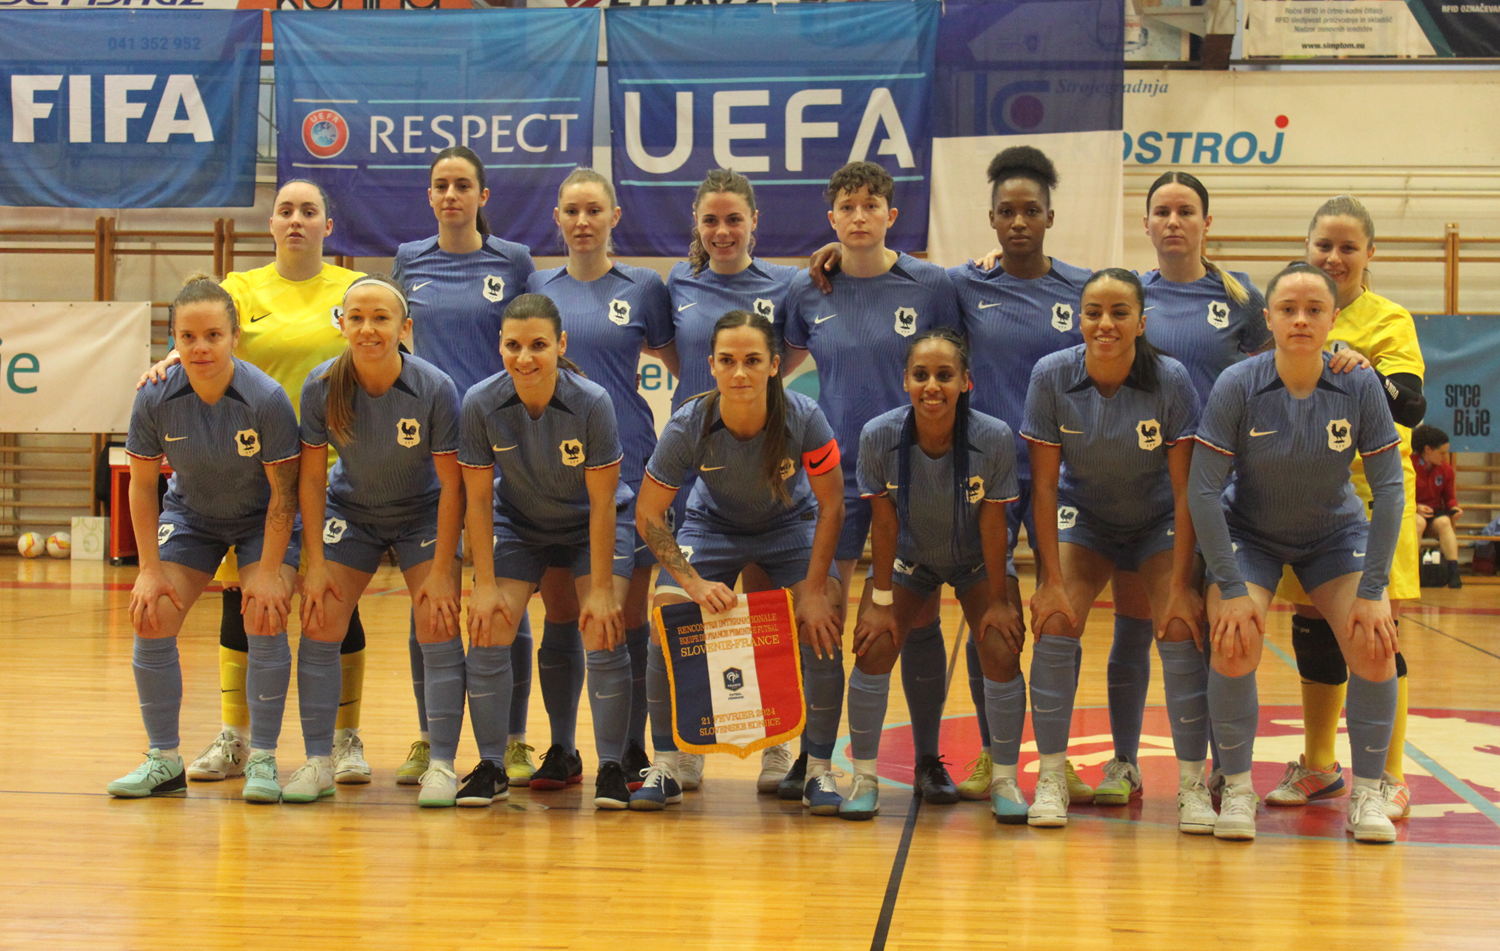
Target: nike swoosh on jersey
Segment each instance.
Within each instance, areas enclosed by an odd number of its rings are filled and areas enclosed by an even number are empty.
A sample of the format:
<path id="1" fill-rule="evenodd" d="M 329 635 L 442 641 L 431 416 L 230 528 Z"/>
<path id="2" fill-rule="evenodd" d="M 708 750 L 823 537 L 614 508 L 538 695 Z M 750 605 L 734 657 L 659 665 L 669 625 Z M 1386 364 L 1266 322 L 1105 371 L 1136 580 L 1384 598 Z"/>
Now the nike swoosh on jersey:
<path id="1" fill-rule="evenodd" d="M 1353 552 L 1353 558 L 1362 558 L 1366 557 L 1366 552 Z"/>
<path id="2" fill-rule="evenodd" d="M 888 482 L 887 481 L 886 486 L 886 490 L 898 490 L 899 485 Z"/>
<path id="3" fill-rule="evenodd" d="M 257 322 L 272 315 L 269 312 L 259 316 L 251 318 L 251 323 Z"/>
<path id="4" fill-rule="evenodd" d="M 726 468 L 725 466 L 709 467 L 700 465 L 700 471 L 705 472 L 717 471 Z"/>
<path id="5" fill-rule="evenodd" d="M 816 324 L 820 324 L 837 316 L 837 313 L 815 318 L 814 323 Z"/>
<path id="6" fill-rule="evenodd" d="M 1066 427 L 1060 426 L 1060 432 L 1068 434 L 1083 434 L 1083 431 L 1068 430 Z"/>
<path id="7" fill-rule="evenodd" d="M 978 309 L 982 310 L 1000 306 L 1003 302 L 984 303 L 982 302 L 978 304 Z"/>
<path id="8" fill-rule="evenodd" d="M 677 310 L 679 313 L 693 306 L 696 306 L 698 302 L 695 301 L 678 307 Z"/>
<path id="9" fill-rule="evenodd" d="M 415 293 L 424 287 L 430 285 L 434 281 L 429 280 L 413 286 L 411 289 L 411 293 Z"/>
<path id="10" fill-rule="evenodd" d="M 503 452 L 512 450 L 518 446 L 518 444 L 513 444 L 512 446 L 506 447 L 492 446 L 492 450 L 496 452 Z"/>
<path id="11" fill-rule="evenodd" d="M 1257 431 L 1252 427 L 1249 433 L 1251 438 L 1271 435 L 1276 433 L 1279 431 Z"/>
<path id="12" fill-rule="evenodd" d="M 430 540 L 421 542 L 419 547 L 428 547 L 436 543 L 436 538 Z"/>
<path id="13" fill-rule="evenodd" d="M 166 442 L 179 441 L 183 440 L 189 437 L 182 436 L 174 437 L 168 435 L 164 437 Z"/>

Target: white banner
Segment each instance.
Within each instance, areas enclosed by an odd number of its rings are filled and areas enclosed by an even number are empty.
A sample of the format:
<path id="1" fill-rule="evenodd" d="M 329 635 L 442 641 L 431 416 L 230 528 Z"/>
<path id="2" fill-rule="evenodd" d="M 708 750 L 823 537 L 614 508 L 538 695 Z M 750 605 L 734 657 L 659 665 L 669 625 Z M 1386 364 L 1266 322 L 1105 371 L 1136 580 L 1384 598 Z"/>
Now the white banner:
<path id="1" fill-rule="evenodd" d="M 0 432 L 59 432 L 124 433 L 128 428 L 136 382 L 150 364 L 150 304 L 146 302 L 0 302 Z"/>
<path id="2" fill-rule="evenodd" d="M 1329 2 L 1325 0 L 1248 0 L 1244 50 L 1247 57 L 1430 57 L 1435 55 L 1433 45 L 1404 0 L 1362 0 L 1358 2 Z"/>

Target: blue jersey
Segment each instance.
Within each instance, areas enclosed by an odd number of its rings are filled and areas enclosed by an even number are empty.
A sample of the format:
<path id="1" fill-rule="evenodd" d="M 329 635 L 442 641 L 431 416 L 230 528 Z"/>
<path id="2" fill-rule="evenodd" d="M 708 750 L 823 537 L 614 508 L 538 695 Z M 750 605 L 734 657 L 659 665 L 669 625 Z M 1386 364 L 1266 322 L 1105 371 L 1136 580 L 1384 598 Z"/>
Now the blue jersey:
<path id="1" fill-rule="evenodd" d="M 810 514 L 817 506 L 805 473 L 815 475 L 834 470 L 840 463 L 839 447 L 825 416 L 812 399 L 796 392 L 786 392 L 786 455 L 781 463 L 780 476 L 791 498 L 783 504 L 765 483 L 763 458 L 765 431 L 743 442 L 724 427 L 716 399 L 711 410 L 706 399 L 695 400 L 677 410 L 669 421 L 647 467 L 647 473 L 656 483 L 678 490 L 688 478 L 696 479 L 687 506 L 687 520 L 718 534 L 756 535 L 775 531 Z"/>
<path id="2" fill-rule="evenodd" d="M 349 441 L 334 436 L 327 428 L 328 372 L 336 360 L 328 360 L 310 373 L 302 388 L 301 439 L 308 446 L 319 447 L 332 443 L 339 456 L 328 478 L 328 496 L 350 517 L 362 523 L 385 526 L 401 524 L 436 506 L 441 492 L 432 455 L 457 453 L 459 398 L 452 379 L 431 364 L 413 355 L 403 355 L 403 367 L 394 385 L 381 397 L 372 397 L 356 384 L 353 398 L 354 420 Z"/>
<path id="3" fill-rule="evenodd" d="M 589 283 L 576 280 L 562 267 L 539 271 L 531 276 L 526 289 L 550 297 L 559 309 L 568 339 L 568 357 L 595 383 L 603 387 L 611 397 L 618 419 L 619 436 L 624 450 L 621 480 L 638 487 L 644 471 L 644 466 L 656 444 L 654 417 L 637 384 L 641 348 L 657 349 L 666 346 L 673 338 L 670 302 L 660 276 L 652 269 L 617 263 L 603 276 Z"/>
<path id="4" fill-rule="evenodd" d="M 910 403 L 903 386 L 906 355 L 912 336 L 936 327 L 959 328 L 957 298 L 942 268 L 901 253 L 889 272 L 872 278 L 853 278 L 841 273 L 833 277 L 833 291 L 824 296 L 805 271 L 795 275 L 788 291 L 784 334 L 787 345 L 812 351 L 819 375 L 819 403 L 845 453 L 844 470 L 846 500 L 859 496 L 856 472 L 860 432 L 869 420 L 890 409 Z"/>
<path id="5" fill-rule="evenodd" d="M 955 525 L 953 450 L 938 459 L 929 458 L 914 441 L 908 448 L 908 518 L 899 522 L 897 556 L 904 561 L 941 569 L 984 563 L 979 526 L 979 509 L 983 503 L 1004 504 L 1017 500 L 1019 494 L 1015 468 L 1014 439 L 1007 424 L 993 417 L 971 410 L 968 425 L 968 455 L 967 516 L 961 525 Z M 868 422 L 862 430 L 858 477 L 863 498 L 889 496 L 894 504 L 898 502 L 902 431 L 912 410 L 909 405 L 891 410 Z"/>
<path id="6" fill-rule="evenodd" d="M 607 392 L 597 384 L 567 370 L 559 370 L 554 397 L 538 419 L 532 420 L 508 373 L 496 374 L 470 389 L 463 399 L 460 420 L 459 463 L 465 467 L 501 472 L 496 489 L 496 511 L 518 529 L 532 531 L 536 541 L 569 544 L 586 543 L 590 506 L 584 472 L 618 464 L 622 457 L 614 408 Z M 622 480 L 616 491 L 616 506 L 626 506 L 634 495 Z"/>
<path id="7" fill-rule="evenodd" d="M 1092 271 L 1053 259 L 1050 272 L 1036 279 L 1021 279 L 1008 274 L 999 263 L 987 272 L 970 263 L 948 269 L 948 275 L 959 295 L 963 327 L 971 348 L 972 407 L 1003 420 L 1015 435 L 1019 479 L 1030 479 L 1029 456 L 1021 434 L 1028 377 L 1038 360 L 1051 353 L 1083 343 L 1077 317 L 1082 289 Z"/>
<path id="8" fill-rule="evenodd" d="M 413 350 L 451 377 L 460 393 L 504 368 L 499 355 L 499 331 L 504 307 L 526 290 L 526 282 L 536 269 L 526 246 L 488 235 L 478 251 L 457 255 L 440 249 L 437 236 L 399 246 L 394 263 L 394 280 L 406 290 L 413 324 Z"/>
<path id="9" fill-rule="evenodd" d="M 784 320 L 784 304 L 789 284 L 799 268 L 753 260 L 749 267 L 733 275 L 718 275 L 708 266 L 695 276 L 687 262 L 675 264 L 667 277 L 667 289 L 671 299 L 676 345 L 680 365 L 678 385 L 673 395 L 672 407 L 675 411 L 690 397 L 714 388 L 715 384 L 710 372 L 712 328 L 718 319 L 731 310 L 743 310 L 764 316 L 774 324 Z"/>
<path id="10" fill-rule="evenodd" d="M 173 471 L 165 501 L 167 508 L 182 510 L 205 519 L 252 524 L 265 518 L 272 491 L 263 466 L 284 462 L 300 455 L 296 415 L 283 388 L 267 374 L 236 357 L 230 385 L 220 399 L 211 406 L 196 395 L 181 364 L 171 367 L 162 383 L 149 383 L 136 394 L 125 449 L 133 457 L 154 461 L 165 456 Z"/>
<path id="11" fill-rule="evenodd" d="M 1250 297 L 1243 303 L 1236 303 L 1228 294 L 1220 277 L 1212 272 L 1192 283 L 1172 282 L 1153 269 L 1142 278 L 1146 298 L 1146 337 L 1154 346 L 1181 362 L 1188 370 L 1201 401 L 1206 402 L 1216 380 L 1227 368 L 1270 343 L 1271 335 L 1264 321 L 1265 300 L 1244 272 L 1229 272 L 1245 289 Z"/>
<path id="12" fill-rule="evenodd" d="M 1199 420 L 1200 404 L 1186 369 L 1173 358 L 1161 356 L 1158 366 L 1158 384 L 1155 392 L 1144 389 L 1133 371 L 1113 397 L 1106 398 L 1097 390 L 1085 367 L 1084 344 L 1042 358 L 1032 371 L 1025 408 L 1024 437 L 1034 442 L 1062 447 L 1058 494 L 1059 506 L 1073 506 L 1110 528 L 1127 534 L 1150 527 L 1173 514 L 1174 500 L 1167 460 L 1167 448 L 1195 434 Z"/>

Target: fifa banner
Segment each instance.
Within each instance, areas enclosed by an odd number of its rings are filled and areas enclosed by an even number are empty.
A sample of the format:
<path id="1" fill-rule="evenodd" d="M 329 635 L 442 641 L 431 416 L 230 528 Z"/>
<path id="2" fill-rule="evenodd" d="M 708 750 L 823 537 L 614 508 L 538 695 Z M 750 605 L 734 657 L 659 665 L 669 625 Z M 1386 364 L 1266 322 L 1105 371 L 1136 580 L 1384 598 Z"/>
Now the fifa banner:
<path id="1" fill-rule="evenodd" d="M 0 7 L 0 109 L 9 113 L 0 117 L 0 205 L 128 208 L 252 206 L 254 199 L 261 20 L 260 12 L 209 11 L 189 12 L 61 9 L 21 12 Z"/>
<path id="2" fill-rule="evenodd" d="M 654 621 L 665 650 L 673 704 L 673 735 L 680 750 L 692 753 L 728 752 L 742 758 L 800 735 L 805 725 L 799 643 L 790 592 L 783 589 L 741 595 L 735 608 L 719 614 L 708 613 L 692 602 L 664 606 L 654 611 Z"/>
<path id="3" fill-rule="evenodd" d="M 1426 369 L 1423 389 L 1427 402 L 1425 422 L 1449 433 L 1452 451 L 1500 453 L 1500 363 L 1494 356 L 1500 352 L 1500 316 L 1442 315 L 1414 317 Z"/>
<path id="4" fill-rule="evenodd" d="M 1335 3 L 1322 0 L 1246 0 L 1245 55 L 1249 57 L 1317 58 L 1340 57 L 1436 57 L 1491 58 L 1500 56 L 1500 2 L 1455 2 L 1451 0 L 1363 0 Z"/>
<path id="5" fill-rule="evenodd" d="M 557 187 L 574 166 L 591 164 L 599 14 L 592 10 L 542 9 L 422 14 L 281 12 L 274 15 L 279 179 L 307 178 L 323 186 L 333 201 L 334 230 L 327 242 L 330 252 L 360 256 L 391 256 L 399 244 L 432 235 L 438 227 L 426 195 L 429 168 L 436 153 L 450 146 L 468 146 L 485 162 L 490 196 L 485 213 L 494 234 L 528 245 L 537 254 L 560 253 L 561 241 L 552 217 Z"/>
<path id="6" fill-rule="evenodd" d="M 127 432 L 137 380 L 150 366 L 150 303 L 86 302 L 0 302 L 0 432 L 56 432 L 120 433 Z"/>
<path id="7" fill-rule="evenodd" d="M 830 174 L 852 160 L 868 160 L 884 165 L 896 181 L 895 204 L 901 216 L 886 238 L 889 247 L 910 251 L 926 248 L 931 134 L 929 100 L 939 9 L 938 0 L 874 3 L 608 8 L 607 27 L 613 170 L 623 216 L 612 237 L 621 254 L 680 257 L 688 248 L 694 192 L 709 169 L 726 166 L 744 174 L 754 183 L 760 213 L 756 252 L 763 255 L 805 255 L 833 239 L 824 192 Z"/>
<path id="8" fill-rule="evenodd" d="M 1059 184 L 1051 199 L 1056 221 L 1045 242 L 1048 254 L 1076 265 L 1097 268 L 1121 263 L 1123 255 L 1123 171 L 1120 160 L 1123 113 L 1124 16 L 1119 0 L 1049 0 L 1045 2 L 1007 2 L 984 0 L 947 0 L 938 33 L 937 66 L 933 97 L 933 178 L 928 250 L 932 261 L 949 267 L 980 256 L 997 246 L 997 234 L 988 219 L 990 189 L 986 171 L 994 155 L 1011 146 L 1032 145 L 1045 153 L 1058 168 Z"/>

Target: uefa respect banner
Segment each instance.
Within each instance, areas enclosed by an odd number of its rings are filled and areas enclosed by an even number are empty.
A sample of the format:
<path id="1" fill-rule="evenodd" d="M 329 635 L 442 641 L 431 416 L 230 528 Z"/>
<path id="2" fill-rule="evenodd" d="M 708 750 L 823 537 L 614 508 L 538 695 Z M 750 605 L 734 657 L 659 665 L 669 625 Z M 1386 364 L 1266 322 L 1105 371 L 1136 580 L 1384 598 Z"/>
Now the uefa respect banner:
<path id="1" fill-rule="evenodd" d="M 926 248 L 931 155 L 930 92 L 939 8 L 938 0 L 908 2 L 609 8 L 607 23 L 613 170 L 623 216 L 612 237 L 620 254 L 680 257 L 688 247 L 694 191 L 709 170 L 723 166 L 742 172 L 754 183 L 760 212 L 756 252 L 765 255 L 803 255 L 833 239 L 823 192 L 832 173 L 852 160 L 869 160 L 883 165 L 895 179 L 899 219 L 886 238 L 889 247 L 908 251 Z"/>
<path id="2" fill-rule="evenodd" d="M 432 235 L 438 227 L 425 195 L 434 154 L 457 144 L 473 149 L 485 164 L 490 197 L 485 213 L 494 234 L 528 245 L 537 254 L 559 253 L 562 243 L 551 217 L 558 185 L 574 166 L 591 164 L 599 14 L 592 10 L 543 9 L 440 13 L 352 12 L 337 16 L 282 12 L 274 15 L 279 179 L 308 178 L 325 188 L 333 202 L 334 231 L 327 241 L 330 252 L 361 256 L 390 256 L 400 243 Z"/>
<path id="3" fill-rule="evenodd" d="M 46 10 L 0 12 L 0 205 L 127 208 L 248 206 L 253 204 L 261 23 L 259 12 L 201 11 Z"/>

